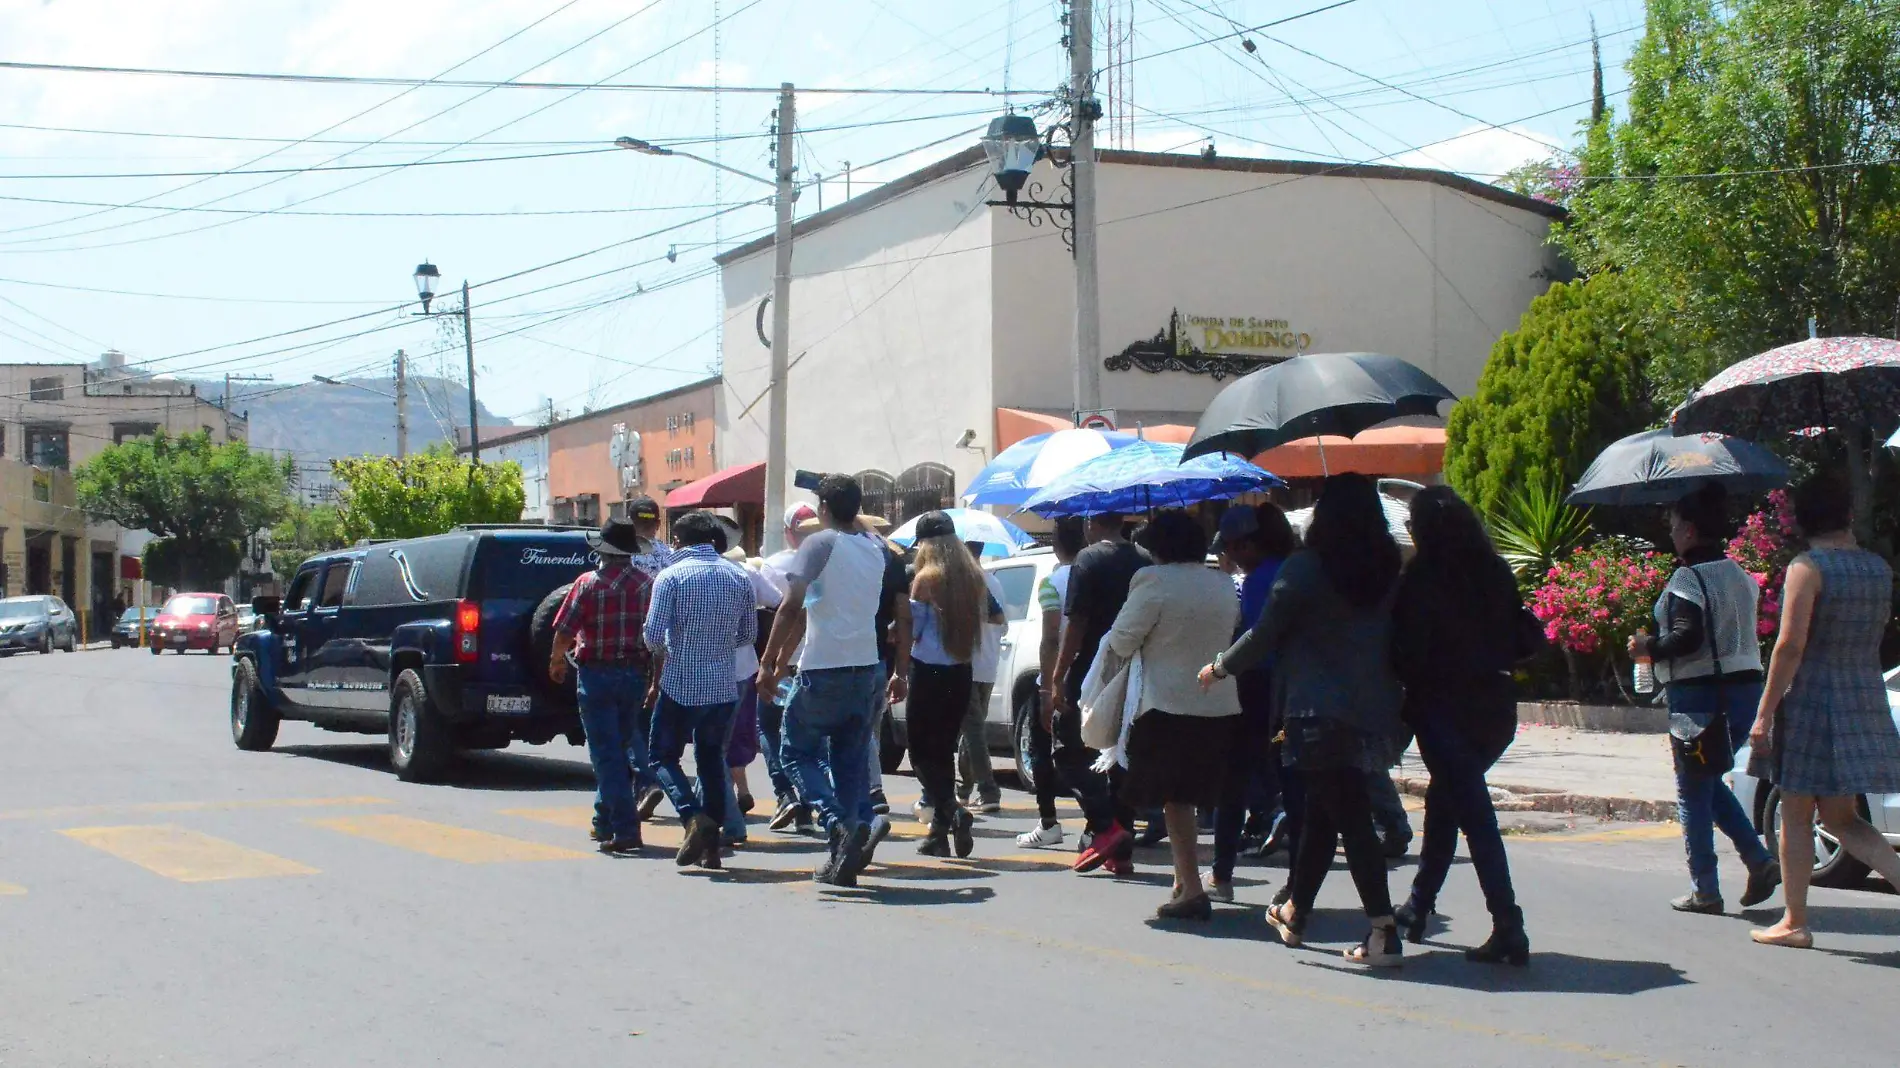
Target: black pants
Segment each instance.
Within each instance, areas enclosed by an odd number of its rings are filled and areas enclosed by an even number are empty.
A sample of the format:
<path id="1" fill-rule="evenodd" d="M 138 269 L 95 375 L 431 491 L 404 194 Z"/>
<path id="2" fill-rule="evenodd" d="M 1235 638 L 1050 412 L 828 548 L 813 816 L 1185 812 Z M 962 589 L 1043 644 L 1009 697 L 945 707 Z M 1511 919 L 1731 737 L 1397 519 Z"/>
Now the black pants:
<path id="1" fill-rule="evenodd" d="M 1107 773 L 1093 771 L 1092 765 L 1099 755 L 1098 751 L 1083 745 L 1080 734 L 1080 711 L 1072 702 L 1068 708 L 1058 711 L 1054 719 L 1053 760 L 1062 783 L 1078 802 L 1084 813 L 1086 833 L 1093 835 L 1118 822 L 1126 829 L 1133 831 L 1135 810 L 1120 800 L 1121 768 L 1116 768 Z"/>
<path id="2" fill-rule="evenodd" d="M 1454 858 L 1458 833 L 1463 830 L 1472 863 L 1494 922 L 1510 923 L 1518 914 L 1505 848 L 1484 776 L 1509 745 L 1515 729 L 1514 710 L 1506 707 L 1512 718 L 1502 721 L 1512 729 L 1466 730 L 1447 715 L 1456 710 L 1438 702 L 1417 725 L 1418 746 L 1431 777 L 1425 800 L 1424 838 L 1410 896 L 1413 907 L 1422 915 L 1431 912 Z"/>
<path id="3" fill-rule="evenodd" d="M 1042 725 L 1042 699 L 1039 693 L 1030 696 L 1018 711 L 1018 716 L 1028 718 L 1030 772 L 1034 782 L 1038 814 L 1043 825 L 1055 825 L 1058 821 L 1056 801 L 1067 793 L 1053 758 L 1052 736 Z"/>
<path id="4" fill-rule="evenodd" d="M 1215 812 L 1213 874 L 1216 880 L 1227 883 L 1232 878 L 1249 809 L 1268 814 L 1277 803 L 1280 791 L 1277 747 L 1272 744 L 1274 729 L 1265 709 L 1254 710 L 1243 706 L 1236 743 L 1229 752 L 1230 758 L 1223 796 Z"/>
<path id="5" fill-rule="evenodd" d="M 1306 792 L 1303 824 L 1296 846 L 1290 881 L 1291 899 L 1296 915 L 1307 915 L 1330 868 L 1339 842 L 1343 837 L 1348 866 L 1368 917 L 1390 916 L 1392 911 L 1384 857 L 1372 816 L 1366 773 L 1355 766 L 1322 770 L 1308 769 L 1299 772 Z"/>
<path id="6" fill-rule="evenodd" d="M 957 808 L 955 787 L 956 757 L 963 721 L 969 707 L 972 687 L 972 668 L 967 664 L 944 666 L 913 660 L 906 706 L 906 722 L 910 760 L 917 773 L 924 796 L 934 805 L 933 832 L 947 829 Z"/>

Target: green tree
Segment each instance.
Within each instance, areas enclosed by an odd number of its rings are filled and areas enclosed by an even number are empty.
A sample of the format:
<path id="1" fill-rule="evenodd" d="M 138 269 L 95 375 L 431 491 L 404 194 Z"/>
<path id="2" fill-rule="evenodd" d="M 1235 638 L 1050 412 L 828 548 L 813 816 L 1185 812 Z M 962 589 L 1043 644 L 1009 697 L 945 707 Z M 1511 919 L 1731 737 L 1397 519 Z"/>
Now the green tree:
<path id="1" fill-rule="evenodd" d="M 288 486 L 295 469 L 289 460 L 279 461 L 240 442 L 213 444 L 208 433 L 198 432 L 174 438 L 161 433 L 150 439 L 110 446 L 73 473 L 81 507 L 95 518 L 160 536 L 146 552 L 154 580 L 167 585 L 215 585 L 236 572 L 242 540 L 277 521 L 289 506 Z"/>
<path id="2" fill-rule="evenodd" d="M 1630 59 L 1627 116 L 1592 126 L 1582 152 L 1583 186 L 1568 202 L 1573 217 L 1558 238 L 1585 273 L 1617 269 L 1655 297 L 1650 313 L 1683 331 L 1688 343 L 1660 355 L 1653 369 L 1661 399 L 1672 403 L 1724 365 L 1804 336 L 1811 315 L 1822 334 L 1888 334 L 1900 323 L 1900 171 L 1890 162 L 1900 155 L 1900 23 L 1891 4 L 1872 0 L 1648 0 L 1646 32 Z"/>
<path id="3" fill-rule="evenodd" d="M 273 570 L 282 577 L 294 573 L 304 560 L 315 554 L 343 547 L 347 544 L 340 515 L 334 506 L 295 504 L 284 519 L 271 529 L 271 550 Z"/>
<path id="4" fill-rule="evenodd" d="M 513 461 L 478 465 L 457 458 L 445 443 L 437 443 L 424 452 L 399 461 L 391 457 L 362 457 L 334 461 L 333 468 L 342 490 L 339 512 L 343 537 L 349 542 L 364 538 L 409 538 L 444 532 L 462 523 L 518 523 L 526 500 L 520 466 Z"/>
<path id="5" fill-rule="evenodd" d="M 1446 478 L 1483 515 L 1498 517 L 1516 493 L 1539 499 L 1565 492 L 1606 444 L 1651 424 L 1654 413 L 1643 373 L 1662 342 L 1644 325 L 1643 300 L 1621 275 L 1603 274 L 1584 280 L 1557 284 L 1532 302 L 1514 332 L 1503 335 L 1495 344 L 1473 396 L 1453 409 L 1447 426 Z"/>

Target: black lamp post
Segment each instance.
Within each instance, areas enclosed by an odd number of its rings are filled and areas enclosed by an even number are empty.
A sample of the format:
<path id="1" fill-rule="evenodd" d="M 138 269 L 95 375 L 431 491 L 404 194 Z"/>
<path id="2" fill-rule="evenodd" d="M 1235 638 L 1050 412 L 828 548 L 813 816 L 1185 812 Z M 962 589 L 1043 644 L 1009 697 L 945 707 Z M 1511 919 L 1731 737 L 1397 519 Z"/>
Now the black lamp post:
<path id="1" fill-rule="evenodd" d="M 476 372 L 473 352 L 472 327 L 468 284 L 465 279 L 461 286 L 461 305 L 459 309 L 450 309 L 441 314 L 459 314 L 462 320 L 468 380 L 468 402 L 470 425 L 470 454 L 473 465 L 480 465 L 480 441 L 476 392 Z M 439 270 L 432 263 L 424 262 L 417 266 L 413 275 L 424 316 L 437 314 L 431 310 L 432 301 L 438 292 L 441 279 Z"/>

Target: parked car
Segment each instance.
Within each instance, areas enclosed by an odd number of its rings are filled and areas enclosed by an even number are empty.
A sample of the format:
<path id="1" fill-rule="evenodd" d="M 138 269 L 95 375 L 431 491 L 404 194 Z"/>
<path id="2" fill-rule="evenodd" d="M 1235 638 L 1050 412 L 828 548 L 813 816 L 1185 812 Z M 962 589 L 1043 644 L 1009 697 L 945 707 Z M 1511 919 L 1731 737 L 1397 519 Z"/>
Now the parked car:
<path id="1" fill-rule="evenodd" d="M 251 605 L 237 605 L 238 621 L 240 634 L 252 633 L 259 629 L 260 619 Z"/>
<path id="2" fill-rule="evenodd" d="M 230 717 L 234 741 L 241 750 L 266 750 L 274 744 L 281 720 L 306 721 L 331 731 L 386 735 L 392 766 L 401 780 L 420 782 L 440 772 L 458 750 L 506 747 L 512 740 L 541 744 L 563 735 L 573 745 L 584 744 L 570 675 L 558 686 L 548 676 L 553 617 L 573 580 L 596 565 L 584 531 L 575 528 L 465 527 L 432 537 L 367 544 L 311 558 L 298 567 L 282 600 L 261 597 L 254 605 L 265 627 L 237 640 Z"/>
<path id="3" fill-rule="evenodd" d="M 117 649 L 127 646 L 137 646 L 140 642 L 140 609 L 133 607 L 125 610 L 112 628 L 111 637 L 113 648 Z M 143 609 L 143 617 L 148 639 L 159 611 L 157 607 L 149 606 Z"/>
<path id="4" fill-rule="evenodd" d="M 229 596 L 221 593 L 178 593 L 169 598 L 154 619 L 148 641 L 152 655 L 158 655 L 168 648 L 183 653 L 195 648 L 214 655 L 225 649 L 235 647 L 239 635 L 236 605 Z"/>
<path id="5" fill-rule="evenodd" d="M 49 655 L 56 647 L 69 652 L 76 650 L 79 642 L 77 620 L 70 608 L 57 596 L 32 595 L 0 599 L 0 656 L 22 651 L 36 651 Z"/>
<path id="6" fill-rule="evenodd" d="M 1053 549 L 1037 547 L 1010 557 L 983 561 L 985 569 L 995 575 L 1003 589 L 1004 614 L 1007 622 L 999 659 L 997 682 L 993 688 L 986 719 L 986 740 L 993 753 L 1010 755 L 1025 788 L 1033 787 L 1029 747 L 1031 717 L 1035 712 L 1041 636 L 1041 613 L 1036 594 L 1042 582 L 1057 566 Z M 887 715 L 880 743 L 880 757 L 885 771 L 895 773 L 903 758 L 907 741 L 903 717 L 904 705 L 899 704 Z"/>
<path id="7" fill-rule="evenodd" d="M 1745 811 L 1753 816 L 1756 825 L 1774 850 L 1779 839 L 1781 820 L 1780 791 L 1772 784 L 1748 775 L 1745 770 L 1750 749 L 1745 745 L 1735 759 L 1736 768 L 1725 776 Z M 1815 858 L 1812 880 L 1816 885 L 1831 887 L 1852 887 L 1860 884 L 1870 872 L 1868 867 L 1847 853 L 1817 821 L 1814 828 Z M 1863 815 L 1881 831 L 1890 845 L 1900 850 L 1900 793 L 1861 797 L 1859 804 Z M 1896 726 L 1900 728 L 1900 667 L 1885 674 L 1887 698 Z"/>

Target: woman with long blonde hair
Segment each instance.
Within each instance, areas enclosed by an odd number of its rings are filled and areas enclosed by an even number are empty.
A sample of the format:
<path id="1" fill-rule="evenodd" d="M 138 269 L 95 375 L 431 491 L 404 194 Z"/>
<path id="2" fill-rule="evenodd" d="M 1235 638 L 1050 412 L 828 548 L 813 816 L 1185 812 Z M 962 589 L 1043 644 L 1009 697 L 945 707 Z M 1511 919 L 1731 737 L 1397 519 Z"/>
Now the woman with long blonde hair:
<path id="1" fill-rule="evenodd" d="M 972 657 L 976 653 L 982 621 L 1001 622 L 1001 608 L 992 602 L 976 561 L 956 535 L 952 518 L 939 510 L 921 517 L 917 526 L 917 555 L 912 589 L 913 645 L 909 691 L 905 717 L 911 760 L 932 810 L 929 831 L 918 851 L 925 856 L 950 856 L 953 842 L 956 856 L 967 857 L 973 848 L 972 815 L 956 801 L 954 759 L 972 689 Z"/>

